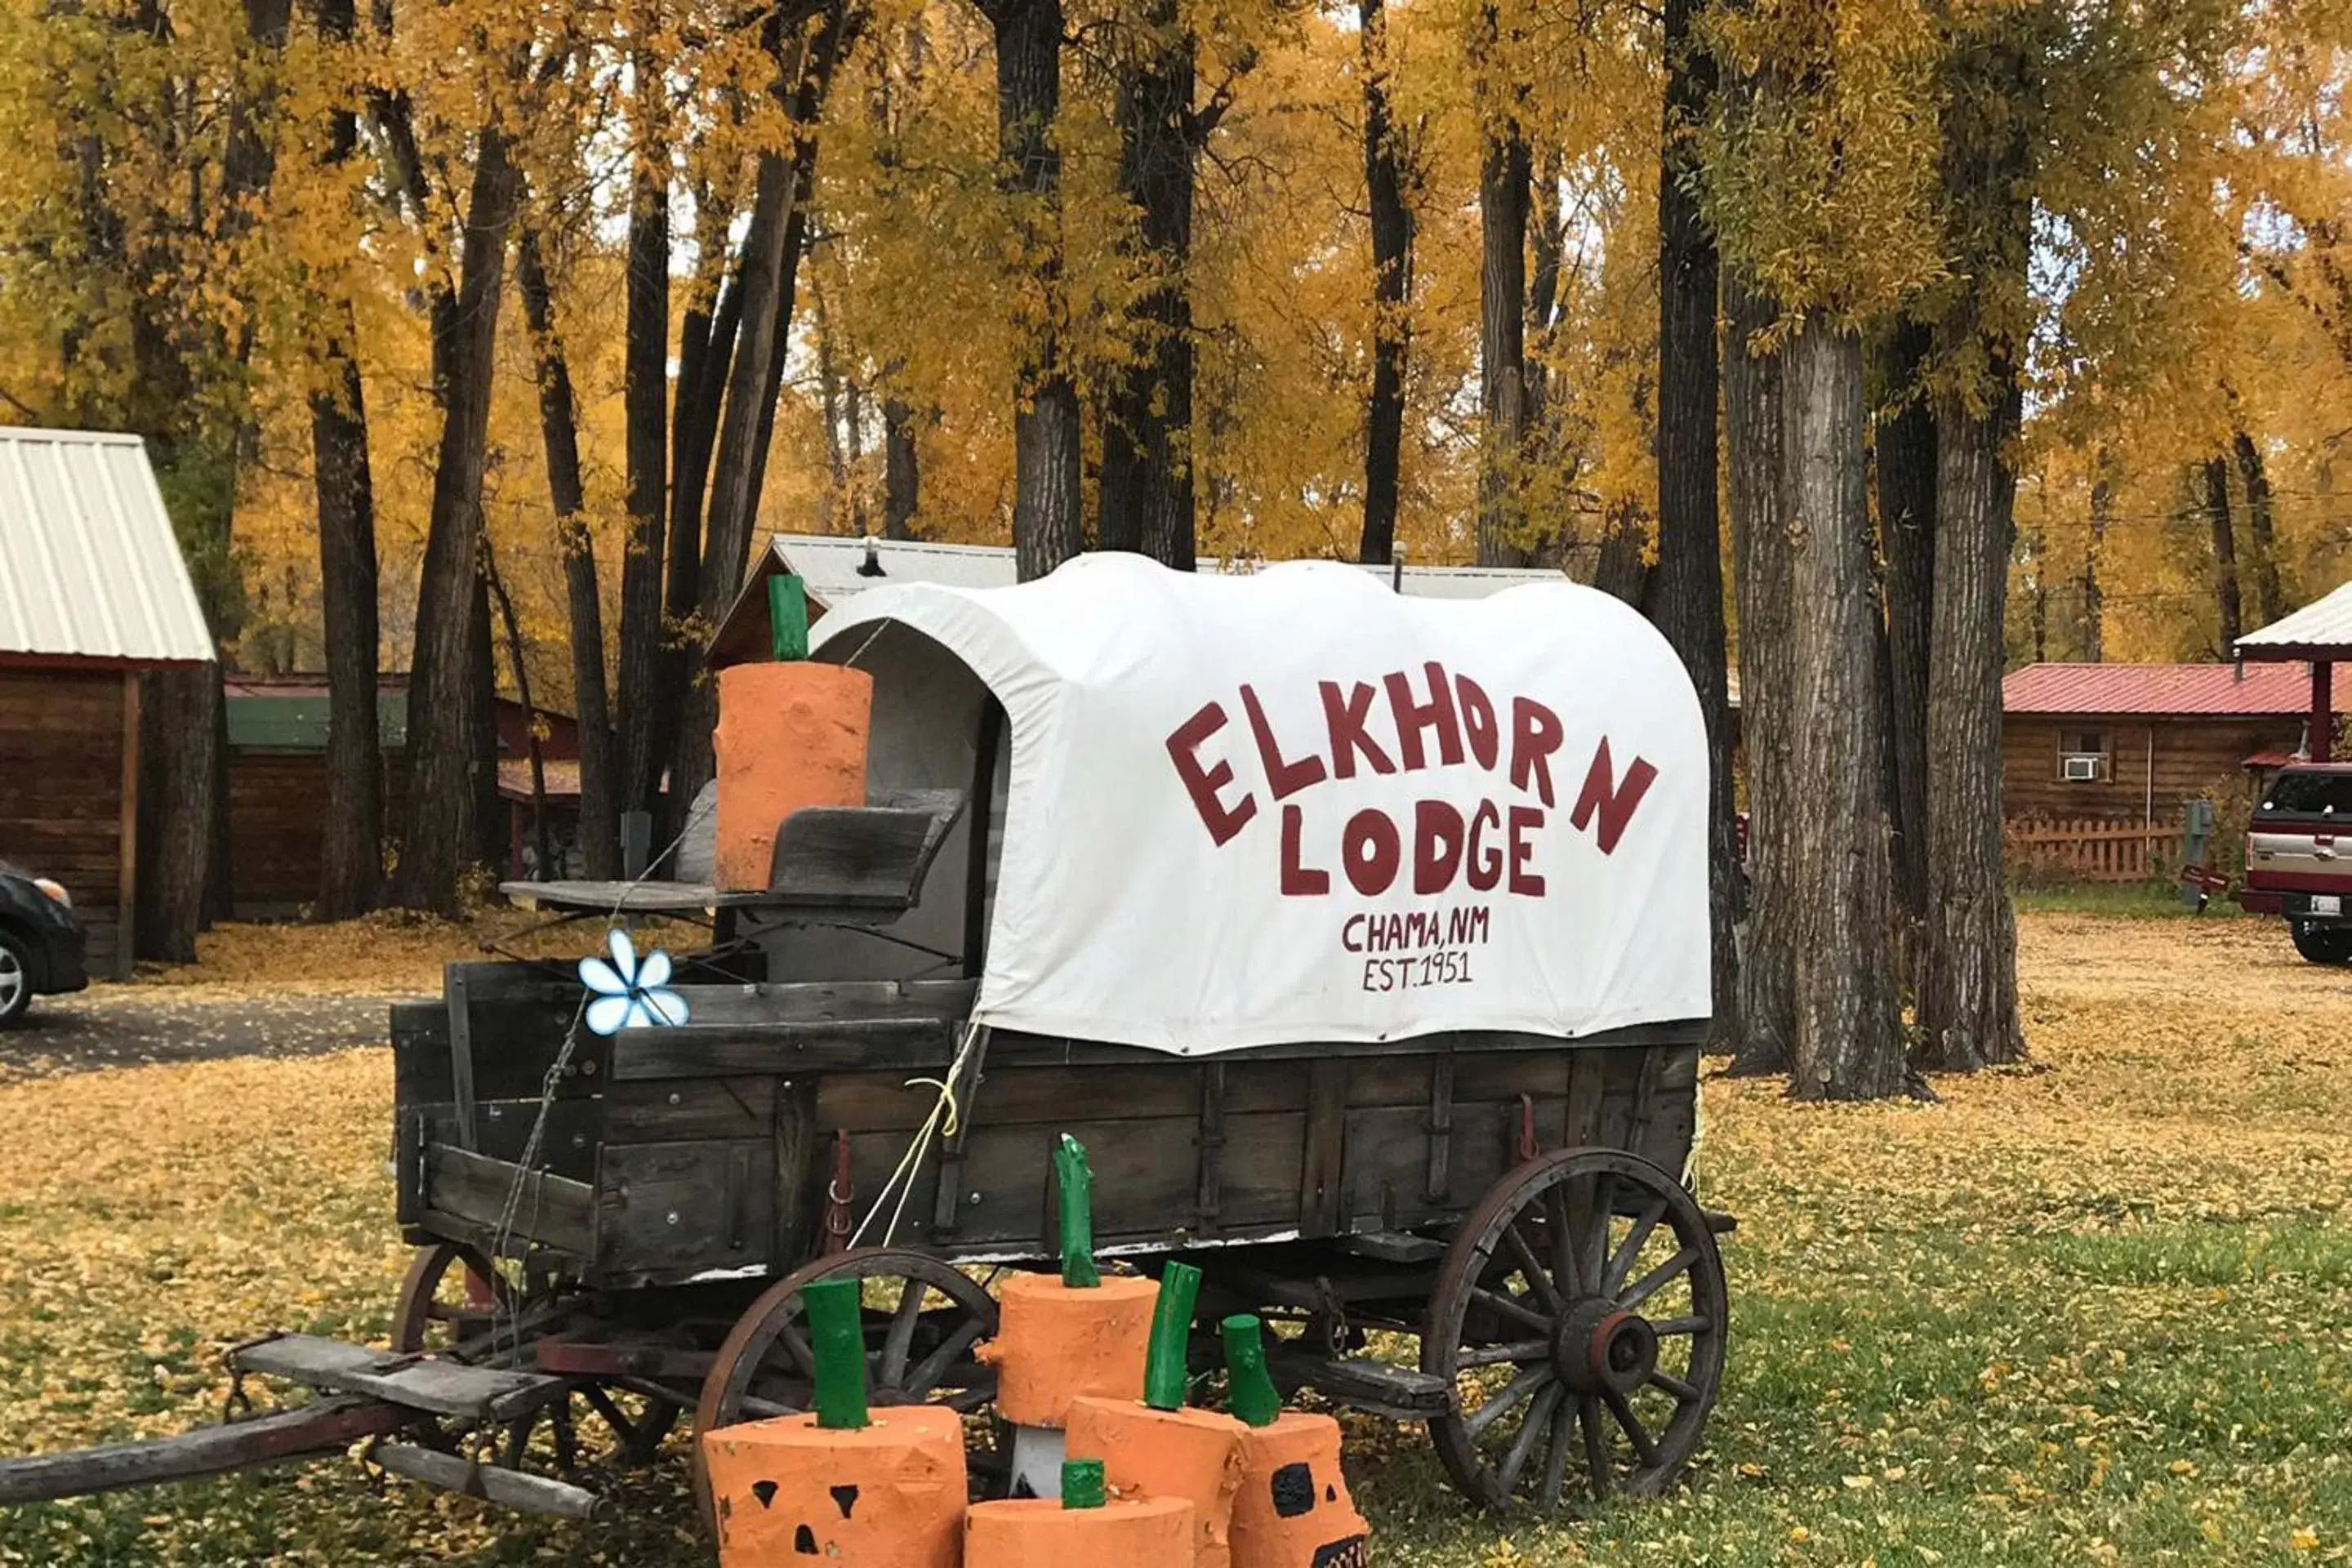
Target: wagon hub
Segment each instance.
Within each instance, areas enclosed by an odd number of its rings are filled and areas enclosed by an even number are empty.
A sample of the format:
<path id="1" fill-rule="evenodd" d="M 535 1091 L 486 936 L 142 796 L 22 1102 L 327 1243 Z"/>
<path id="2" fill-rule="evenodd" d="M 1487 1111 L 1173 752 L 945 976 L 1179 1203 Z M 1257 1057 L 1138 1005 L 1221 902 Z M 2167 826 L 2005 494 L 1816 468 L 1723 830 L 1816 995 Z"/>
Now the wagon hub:
<path id="1" fill-rule="evenodd" d="M 1644 1385 L 1658 1363 L 1658 1334 L 1644 1318 L 1621 1310 L 1606 1299 L 1592 1299 L 1575 1304 L 1560 1318 L 1551 1349 L 1555 1371 L 1565 1385 L 1581 1393 L 1610 1391 L 1628 1394 Z"/>

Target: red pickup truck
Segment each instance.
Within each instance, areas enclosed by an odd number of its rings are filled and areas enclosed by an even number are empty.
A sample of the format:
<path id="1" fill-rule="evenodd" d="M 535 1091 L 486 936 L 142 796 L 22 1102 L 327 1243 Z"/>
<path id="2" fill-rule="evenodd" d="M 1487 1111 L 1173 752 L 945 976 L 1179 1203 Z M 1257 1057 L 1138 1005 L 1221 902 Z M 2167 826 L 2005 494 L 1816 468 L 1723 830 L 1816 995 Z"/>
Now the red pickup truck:
<path id="1" fill-rule="evenodd" d="M 2239 899 L 2248 910 L 2284 915 L 2298 952 L 2311 963 L 2337 964 L 2352 962 L 2352 764 L 2296 764 L 2279 771 L 2257 805 L 2245 839 L 2246 885 Z"/>

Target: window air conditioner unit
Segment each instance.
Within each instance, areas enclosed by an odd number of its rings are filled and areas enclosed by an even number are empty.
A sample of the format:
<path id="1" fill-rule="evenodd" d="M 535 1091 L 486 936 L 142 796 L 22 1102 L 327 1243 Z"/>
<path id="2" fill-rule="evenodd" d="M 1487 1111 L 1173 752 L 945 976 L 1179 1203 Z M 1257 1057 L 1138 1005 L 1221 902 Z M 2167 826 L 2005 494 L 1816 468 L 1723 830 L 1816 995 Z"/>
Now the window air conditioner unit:
<path id="1" fill-rule="evenodd" d="M 2097 782 L 2101 776 L 2103 758 L 2095 754 L 2072 754 L 2063 758 L 2063 777 L 2067 782 Z"/>

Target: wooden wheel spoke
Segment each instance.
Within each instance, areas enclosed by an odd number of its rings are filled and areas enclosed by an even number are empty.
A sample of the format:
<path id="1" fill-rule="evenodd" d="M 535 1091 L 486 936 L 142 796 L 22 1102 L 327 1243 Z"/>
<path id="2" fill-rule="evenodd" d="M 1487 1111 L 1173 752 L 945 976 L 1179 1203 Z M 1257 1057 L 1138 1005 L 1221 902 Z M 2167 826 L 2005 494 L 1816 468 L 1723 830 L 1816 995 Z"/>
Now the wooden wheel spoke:
<path id="1" fill-rule="evenodd" d="M 1661 1338 L 1702 1334 L 1713 1331 L 1713 1320 L 1697 1314 L 1672 1318 L 1651 1320 L 1651 1329 Z"/>
<path id="2" fill-rule="evenodd" d="M 1632 1287 L 1617 1301 L 1623 1310 L 1633 1310 L 1670 1280 L 1689 1269 L 1700 1258 L 1698 1248 L 1685 1246 Z"/>
<path id="3" fill-rule="evenodd" d="M 1509 1363 L 1525 1363 L 1544 1360 L 1551 1352 L 1549 1340 L 1510 1342 L 1464 1349 L 1457 1357 L 1457 1366 L 1465 1369 Z"/>
<path id="4" fill-rule="evenodd" d="M 1543 1300 L 1548 1310 L 1555 1314 L 1562 1310 L 1564 1305 L 1559 1288 L 1532 1245 L 1520 1231 L 1517 1218 L 1505 1227 L 1504 1238 L 1521 1272 L 1532 1289 Z"/>
<path id="5" fill-rule="evenodd" d="M 1622 1287 L 1648 1239 L 1667 1213 L 1666 1204 L 1662 1198 L 1638 1216 L 1627 1237 L 1609 1259 L 1597 1294 L 1612 1296 Z"/>
<path id="6" fill-rule="evenodd" d="M 1595 1395 L 1587 1394 L 1579 1403 L 1579 1417 L 1582 1427 L 1585 1451 L 1591 1492 L 1595 1499 L 1606 1498 L 1614 1489 L 1614 1463 L 1602 1426 L 1599 1402 Z"/>
<path id="7" fill-rule="evenodd" d="M 1589 1294 L 1607 1294 L 1601 1283 L 1610 1250 L 1610 1239 L 1614 1217 L 1616 1178 L 1604 1171 L 1594 1175 L 1586 1232 L 1577 1238 L 1580 1272 Z"/>
<path id="8" fill-rule="evenodd" d="M 909 1394 L 924 1393 L 938 1385 L 944 1375 L 962 1353 L 976 1342 L 985 1331 L 985 1325 L 976 1319 L 967 1319 L 908 1373 L 901 1387 Z"/>
<path id="9" fill-rule="evenodd" d="M 1540 1507 L 1547 1512 L 1556 1512 L 1562 1503 L 1566 1472 L 1575 1438 L 1578 1403 L 1564 1397 L 1554 1407 L 1550 1425 L 1551 1428 L 1539 1491 Z"/>
<path id="10" fill-rule="evenodd" d="M 1566 1183 L 1554 1183 L 1543 1194 L 1546 1225 L 1552 1246 L 1554 1275 L 1560 1288 L 1571 1296 L 1584 1296 L 1588 1288 L 1578 1266 L 1570 1205 Z"/>
<path id="11" fill-rule="evenodd" d="M 778 1331 L 777 1342 L 782 1349 L 789 1362 L 797 1371 L 813 1373 L 814 1365 L 813 1347 L 803 1329 L 796 1322 L 787 1321 Z"/>
<path id="12" fill-rule="evenodd" d="M 1554 1381 L 1554 1373 L 1547 1364 L 1525 1368 L 1498 1393 L 1464 1418 L 1464 1429 L 1473 1442 L 1499 1418 Z"/>
<path id="13" fill-rule="evenodd" d="M 1657 1387 L 1674 1397 L 1679 1404 L 1691 1402 L 1699 1398 L 1698 1391 L 1688 1383 L 1661 1370 L 1653 1370 L 1647 1381 L 1650 1385 Z"/>
<path id="14" fill-rule="evenodd" d="M 1547 1384 L 1533 1397 L 1518 1432 L 1497 1470 L 1497 1485 L 1506 1495 L 1513 1490 L 1529 1458 L 1549 1432 L 1553 1412 L 1564 1398 L 1564 1392 L 1556 1382 Z"/>
<path id="15" fill-rule="evenodd" d="M 1625 1396 L 1613 1389 L 1604 1389 L 1602 1398 L 1644 1465 L 1654 1465 L 1658 1462 L 1659 1453 L 1656 1444 Z"/>
<path id="16" fill-rule="evenodd" d="M 882 1352 L 877 1382 L 886 1386 L 898 1386 L 906 1373 L 915 1331 L 921 1316 L 922 1304 L 929 1288 L 919 1281 L 908 1280 L 904 1287 L 901 1300 L 892 1315 Z"/>
<path id="17" fill-rule="evenodd" d="M 1553 1320 L 1531 1309 L 1518 1298 L 1483 1287 L 1474 1287 L 1469 1293 L 1473 1300 L 1496 1312 L 1540 1333 L 1549 1336 L 1554 1326 Z"/>

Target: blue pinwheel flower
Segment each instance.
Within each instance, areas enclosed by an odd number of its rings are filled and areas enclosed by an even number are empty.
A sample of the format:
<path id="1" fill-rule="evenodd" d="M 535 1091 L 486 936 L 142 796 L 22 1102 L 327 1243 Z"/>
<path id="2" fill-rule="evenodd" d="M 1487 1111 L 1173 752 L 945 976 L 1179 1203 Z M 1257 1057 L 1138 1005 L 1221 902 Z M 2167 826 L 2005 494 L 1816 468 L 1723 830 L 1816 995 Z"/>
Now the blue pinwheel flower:
<path id="1" fill-rule="evenodd" d="M 593 995 L 585 1011 L 585 1021 L 592 1033 L 610 1037 L 624 1028 L 656 1025 L 680 1026 L 688 1022 L 688 1011 L 685 998 L 667 987 L 673 969 L 668 955 L 656 948 L 639 962 L 628 932 L 617 928 L 610 931 L 608 942 L 611 963 L 594 955 L 582 960 L 578 967 L 582 982 Z"/>

